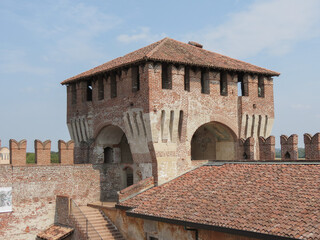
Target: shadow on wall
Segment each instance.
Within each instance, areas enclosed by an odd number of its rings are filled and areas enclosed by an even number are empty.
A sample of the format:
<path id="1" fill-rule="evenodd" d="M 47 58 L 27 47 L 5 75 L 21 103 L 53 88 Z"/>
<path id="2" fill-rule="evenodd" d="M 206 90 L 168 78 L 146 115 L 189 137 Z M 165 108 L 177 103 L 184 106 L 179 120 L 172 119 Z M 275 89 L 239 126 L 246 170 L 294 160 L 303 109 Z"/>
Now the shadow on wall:
<path id="1" fill-rule="evenodd" d="M 199 127 L 194 134 L 191 141 L 191 160 L 234 160 L 236 157 L 236 136 L 231 129 L 224 125 L 220 123 L 216 122 L 209 122 Z"/>
<path id="2" fill-rule="evenodd" d="M 96 159 L 103 164 L 93 164 L 93 168 L 100 170 L 100 185 L 101 189 L 100 193 L 100 201 L 116 201 L 118 197 L 117 192 L 133 184 L 134 182 L 134 178 L 133 171 L 136 167 L 133 161 L 132 155 L 128 141 L 126 136 L 123 130 L 116 126 L 110 125 L 105 127 L 101 130 L 97 136 L 93 146 L 97 155 Z"/>

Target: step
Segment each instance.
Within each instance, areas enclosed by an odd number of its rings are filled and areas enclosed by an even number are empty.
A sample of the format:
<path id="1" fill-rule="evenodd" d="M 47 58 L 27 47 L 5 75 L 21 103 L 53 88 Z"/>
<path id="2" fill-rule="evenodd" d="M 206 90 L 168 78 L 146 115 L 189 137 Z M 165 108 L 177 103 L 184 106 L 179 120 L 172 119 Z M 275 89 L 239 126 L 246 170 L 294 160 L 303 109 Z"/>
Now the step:
<path id="1" fill-rule="evenodd" d="M 117 229 L 109 220 L 105 218 L 101 212 L 96 208 L 85 206 L 80 206 L 81 214 L 80 212 L 73 214 L 73 218 L 77 223 L 78 226 L 84 231 L 85 231 L 87 223 L 85 217 L 84 219 L 84 215 L 88 220 L 89 224 L 88 234 L 92 240 L 96 238 L 99 239 L 98 234 L 100 235 L 102 239 L 111 240 L 124 240 L 124 239 L 121 234 Z"/>

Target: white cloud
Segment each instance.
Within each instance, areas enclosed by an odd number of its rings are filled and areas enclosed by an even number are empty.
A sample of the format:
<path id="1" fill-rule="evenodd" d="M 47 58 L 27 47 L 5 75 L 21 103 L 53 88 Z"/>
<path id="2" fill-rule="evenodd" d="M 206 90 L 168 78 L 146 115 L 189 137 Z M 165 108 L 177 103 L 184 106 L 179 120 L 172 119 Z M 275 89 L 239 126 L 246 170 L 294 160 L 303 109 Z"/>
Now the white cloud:
<path id="1" fill-rule="evenodd" d="M 28 59 L 27 55 L 24 51 L 18 50 L 0 50 L 0 72 L 3 73 L 7 74 L 20 73 L 36 75 L 45 75 L 53 73 L 51 68 L 38 66 L 34 64 L 33 65 L 29 59 Z"/>
<path id="2" fill-rule="evenodd" d="M 150 28 L 146 27 L 141 27 L 137 30 L 135 30 L 131 33 L 133 34 L 123 34 L 118 36 L 117 39 L 119 41 L 125 43 L 138 42 L 140 41 L 149 43 L 160 40 L 166 36 L 167 35 L 163 33 L 161 34 L 153 34 L 150 32 Z"/>
<path id="3" fill-rule="evenodd" d="M 113 15 L 105 13 L 100 9 L 94 6 L 88 4 L 80 3 L 75 4 L 74 1 L 57 0 L 51 5 L 45 6 L 51 10 L 49 11 L 40 12 L 43 9 L 35 7 L 37 11 L 34 17 L 24 18 L 20 18 L 19 22 L 27 29 L 42 40 L 42 42 L 47 42 L 47 50 L 42 59 L 45 61 L 68 62 L 77 62 L 85 60 L 86 62 L 95 61 L 102 58 L 106 58 L 101 50 L 102 46 L 96 45 L 96 39 L 103 36 L 122 22 L 121 19 Z"/>
<path id="4" fill-rule="evenodd" d="M 186 40 L 195 40 L 203 43 L 205 48 L 213 50 L 218 50 L 226 54 L 243 58 L 256 55 L 262 51 L 267 51 L 271 54 L 275 55 L 284 54 L 288 52 L 294 44 L 302 40 L 310 38 L 319 34 L 319 23 L 320 1 L 316 0 L 278 0 L 260 1 L 255 2 L 245 10 L 237 13 L 231 14 L 228 20 L 222 24 L 216 27 L 208 27 L 195 33 L 191 33 L 185 36 Z"/>

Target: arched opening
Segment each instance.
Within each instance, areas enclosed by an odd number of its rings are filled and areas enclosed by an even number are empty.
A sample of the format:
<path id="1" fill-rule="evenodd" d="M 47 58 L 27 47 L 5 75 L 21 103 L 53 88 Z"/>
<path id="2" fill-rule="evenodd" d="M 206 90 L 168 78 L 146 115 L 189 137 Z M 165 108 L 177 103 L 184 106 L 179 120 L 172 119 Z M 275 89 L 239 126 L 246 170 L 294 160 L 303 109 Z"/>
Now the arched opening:
<path id="1" fill-rule="evenodd" d="M 113 125 L 110 125 L 103 128 L 96 137 L 94 153 L 96 154 L 97 162 L 104 163 L 103 167 L 106 173 L 110 174 L 110 178 L 106 179 L 108 188 L 103 190 L 106 195 L 112 192 L 116 196 L 116 192 L 121 190 L 133 184 L 134 184 L 134 170 L 136 169 L 136 165 L 134 164 L 132 155 L 129 143 L 125 133 L 121 128 Z"/>
<path id="2" fill-rule="evenodd" d="M 285 154 L 285 159 L 291 159 L 290 153 L 287 151 Z"/>
<path id="3" fill-rule="evenodd" d="M 232 130 L 225 125 L 218 122 L 209 122 L 199 127 L 194 134 L 191 141 L 191 160 L 235 160 L 236 156 L 236 136 Z"/>
<path id="4" fill-rule="evenodd" d="M 100 162 L 107 163 L 126 163 L 133 164 L 132 156 L 129 144 L 126 136 L 122 129 L 116 126 L 110 125 L 101 130 L 96 139 L 96 148 L 99 153 L 104 153 L 99 156 L 103 156 L 103 162 L 101 158 Z"/>

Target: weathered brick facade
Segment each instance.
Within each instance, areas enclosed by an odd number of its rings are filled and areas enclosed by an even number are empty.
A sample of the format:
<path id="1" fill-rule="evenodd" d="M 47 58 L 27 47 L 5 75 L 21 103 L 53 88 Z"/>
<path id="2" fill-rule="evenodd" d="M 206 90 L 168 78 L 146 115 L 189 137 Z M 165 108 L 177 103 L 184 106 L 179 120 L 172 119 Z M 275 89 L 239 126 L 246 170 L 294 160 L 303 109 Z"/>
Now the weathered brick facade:
<path id="1" fill-rule="evenodd" d="M 37 233 L 41 232 L 55 222 L 55 212 L 56 211 L 55 202 L 56 195 L 63 195 L 71 197 L 80 205 L 102 200 L 116 196 L 116 192 L 112 189 L 117 188 L 117 184 L 120 180 L 116 173 L 118 169 L 114 168 L 106 167 L 101 164 L 62 165 L 55 164 L 51 165 L 16 166 L 6 165 L 0 165 L 0 187 L 12 187 L 12 201 L 13 211 L 8 213 L 0 213 L 0 239 L 34 239 Z"/>
<path id="2" fill-rule="evenodd" d="M 170 62 L 164 60 L 152 61 L 145 58 L 124 64 L 124 60 L 115 60 L 105 64 L 113 66 L 103 70 L 104 65 L 97 67 L 102 69 L 95 73 L 85 73 L 63 82 L 67 87 L 67 121 L 70 133 L 75 143 L 75 156 L 78 162 L 104 163 L 106 147 L 111 148 L 114 160 L 121 163 L 124 156 L 119 157 L 123 151 L 120 145 L 121 135 L 126 137 L 132 157 L 132 162 L 128 165 L 133 169 L 134 183 L 151 176 L 161 183 L 171 179 L 206 160 L 233 160 L 242 159 L 243 151 L 239 156 L 239 149 L 238 139 L 251 137 L 255 139 L 252 152 L 256 161 L 259 159 L 259 144 L 258 137 L 270 137 L 274 116 L 273 81 L 271 77 L 279 74 L 268 70 L 252 72 L 250 67 L 239 70 L 223 69 L 198 65 L 193 62 L 182 64 L 177 53 L 177 57 Z M 166 38 L 158 47 L 149 52 L 147 56 L 163 49 L 165 54 L 169 47 L 174 51 L 180 47 L 192 51 L 207 51 Z M 242 94 L 238 93 L 238 85 L 241 86 Z M 128 55 L 139 54 L 143 49 Z"/>

